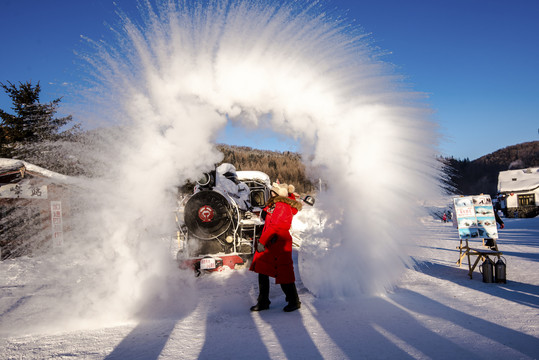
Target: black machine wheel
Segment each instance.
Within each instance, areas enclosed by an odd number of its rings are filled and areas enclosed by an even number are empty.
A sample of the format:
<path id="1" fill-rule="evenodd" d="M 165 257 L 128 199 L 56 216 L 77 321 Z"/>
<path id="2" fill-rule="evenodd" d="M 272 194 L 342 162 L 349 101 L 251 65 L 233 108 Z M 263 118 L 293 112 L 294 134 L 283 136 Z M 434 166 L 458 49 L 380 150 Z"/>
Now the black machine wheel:
<path id="1" fill-rule="evenodd" d="M 184 221 L 191 234 L 200 239 L 207 240 L 215 239 L 225 233 L 235 223 L 237 223 L 237 216 L 232 204 L 226 199 L 224 195 L 214 191 L 209 190 L 196 193 L 187 201 L 184 213 Z"/>

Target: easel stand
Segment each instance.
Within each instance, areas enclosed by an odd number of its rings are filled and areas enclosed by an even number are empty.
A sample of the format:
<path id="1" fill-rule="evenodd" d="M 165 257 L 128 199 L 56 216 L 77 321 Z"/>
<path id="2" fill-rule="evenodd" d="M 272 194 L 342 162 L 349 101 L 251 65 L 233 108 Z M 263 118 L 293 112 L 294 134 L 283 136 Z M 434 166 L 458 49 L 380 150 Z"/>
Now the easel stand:
<path id="1" fill-rule="evenodd" d="M 468 259 L 469 271 L 470 280 L 472 278 L 473 272 L 480 260 L 485 260 L 491 256 L 495 256 L 499 259 L 503 253 L 499 251 L 497 246 L 496 239 L 489 239 L 493 241 L 493 245 L 487 250 L 485 243 L 485 239 L 482 239 L 484 248 L 480 249 L 476 248 L 472 248 L 469 246 L 468 239 L 464 239 L 460 238 L 460 244 L 458 248 L 460 252 L 460 256 L 457 262 L 458 265 L 461 266 L 462 260 L 466 255 Z M 471 257 L 477 256 L 476 260 L 472 264 Z M 466 243 L 463 247 L 463 240 Z M 491 249 L 494 248 L 494 250 Z"/>

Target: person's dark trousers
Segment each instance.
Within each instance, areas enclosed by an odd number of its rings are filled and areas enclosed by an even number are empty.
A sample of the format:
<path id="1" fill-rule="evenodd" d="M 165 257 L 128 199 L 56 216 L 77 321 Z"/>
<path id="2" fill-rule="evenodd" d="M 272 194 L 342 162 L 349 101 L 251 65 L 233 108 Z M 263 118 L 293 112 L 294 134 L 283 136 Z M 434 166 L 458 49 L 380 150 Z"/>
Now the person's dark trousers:
<path id="1" fill-rule="evenodd" d="M 269 276 L 261 274 L 258 274 L 259 292 L 258 300 L 256 305 L 253 306 L 249 309 L 252 311 L 259 311 L 269 309 L 270 302 L 269 298 L 270 284 Z"/>
<path id="2" fill-rule="evenodd" d="M 290 283 L 288 284 L 281 284 L 281 287 L 286 296 L 286 301 L 289 303 L 282 309 L 286 312 L 290 312 L 299 309 L 301 306 L 301 302 L 300 302 L 295 283 Z"/>

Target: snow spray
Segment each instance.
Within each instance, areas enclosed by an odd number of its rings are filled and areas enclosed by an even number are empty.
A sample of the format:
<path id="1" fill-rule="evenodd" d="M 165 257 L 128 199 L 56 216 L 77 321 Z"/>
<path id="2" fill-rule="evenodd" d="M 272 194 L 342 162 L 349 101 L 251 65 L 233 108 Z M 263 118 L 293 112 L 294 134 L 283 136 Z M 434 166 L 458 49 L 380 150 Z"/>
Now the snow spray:
<path id="1" fill-rule="evenodd" d="M 317 195 L 316 209 L 324 214 L 324 225 L 306 231 L 299 254 L 299 271 L 303 284 L 317 296 L 341 296 L 384 293 L 410 264 L 409 250 L 419 226 L 420 200 L 438 196 L 438 167 L 435 160 L 437 132 L 422 98 L 408 88 L 372 45 L 372 39 L 335 10 L 329 11 L 320 2 L 274 1 L 161 1 L 144 2 L 140 14 L 128 15 L 119 11 L 120 23 L 112 29 L 118 38 L 110 43 L 89 41 L 93 48 L 82 56 L 90 66 L 93 115 L 109 124 L 87 155 L 97 164 L 95 177 L 84 184 L 80 201 L 81 219 L 73 221 L 70 260 L 76 268 L 63 281 L 78 285 L 70 292 L 77 305 L 71 311 L 88 318 L 127 319 L 139 314 L 156 315 L 147 309 L 160 309 L 167 315 L 180 305 L 179 313 L 193 304 L 191 280 L 174 267 L 159 234 L 174 233 L 173 213 L 177 186 L 197 178 L 223 159 L 213 143 L 228 121 L 249 128 L 268 128 L 298 141 L 306 167 L 316 169 L 326 189 Z"/>
<path id="2" fill-rule="evenodd" d="M 320 2 L 273 1 L 169 1 L 147 2 L 138 18 L 121 15 L 121 24 L 116 30 L 119 40 L 111 44 L 96 43 L 97 52 L 88 59 L 96 71 L 96 77 L 104 116 L 130 130 L 122 140 L 123 147 L 116 166 L 119 178 L 117 197 L 123 203 L 117 207 L 134 213 L 121 219 L 117 227 L 129 227 L 140 218 L 153 226 L 161 223 L 164 208 L 172 203 L 172 188 L 186 180 L 197 178 L 222 158 L 213 145 L 217 135 L 229 121 L 250 128 L 270 128 L 299 142 L 303 160 L 308 168 L 315 168 L 328 189 L 318 194 L 317 205 L 325 214 L 325 227 L 311 230 L 300 249 L 299 269 L 304 286 L 319 296 L 384 293 L 410 263 L 409 246 L 418 230 L 421 200 L 439 196 L 436 156 L 437 129 L 430 119 L 430 111 L 417 93 L 410 91 L 389 65 L 381 61 L 382 54 L 372 47 L 372 39 L 335 11 L 328 11 Z"/>

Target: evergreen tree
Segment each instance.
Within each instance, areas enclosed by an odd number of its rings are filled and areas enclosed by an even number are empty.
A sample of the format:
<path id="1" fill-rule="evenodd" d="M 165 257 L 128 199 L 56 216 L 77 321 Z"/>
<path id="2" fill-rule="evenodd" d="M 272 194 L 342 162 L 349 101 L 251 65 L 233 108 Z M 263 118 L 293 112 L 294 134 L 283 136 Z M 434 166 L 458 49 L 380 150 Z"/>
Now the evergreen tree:
<path id="1" fill-rule="evenodd" d="M 0 85 L 12 100 L 14 114 L 10 114 L 5 111 L 0 109 L 0 156 L 5 157 L 12 157 L 16 155 L 16 148 L 18 144 L 34 144 L 48 141 L 67 140 L 72 136 L 78 133 L 79 129 L 78 125 L 64 131 L 60 130 L 72 121 L 72 116 L 57 118 L 55 117 L 61 97 L 48 103 L 43 104 L 39 102 L 39 98 L 41 90 L 39 82 L 34 86 L 29 82 L 21 83 L 17 86 L 9 82 L 7 85 L 0 82 Z"/>

